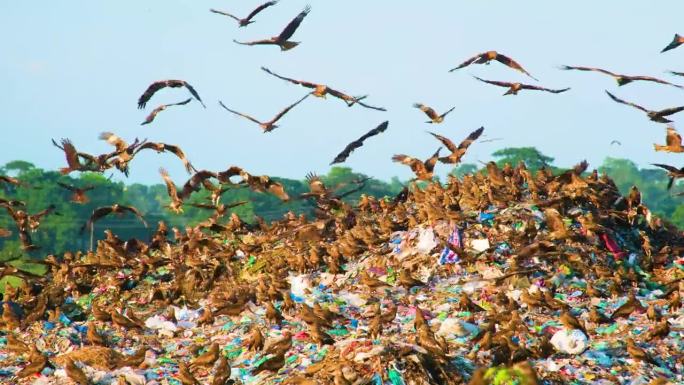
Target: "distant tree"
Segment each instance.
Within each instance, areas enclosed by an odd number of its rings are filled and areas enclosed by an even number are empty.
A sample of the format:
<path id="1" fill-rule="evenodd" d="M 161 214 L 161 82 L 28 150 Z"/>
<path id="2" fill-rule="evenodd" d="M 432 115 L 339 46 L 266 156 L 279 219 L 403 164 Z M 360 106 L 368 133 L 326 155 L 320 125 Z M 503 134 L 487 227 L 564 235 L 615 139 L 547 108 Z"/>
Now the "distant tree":
<path id="1" fill-rule="evenodd" d="M 506 163 L 516 166 L 521 161 L 525 162 L 527 168 L 535 171 L 545 166 L 551 166 L 555 158 L 542 154 L 539 150 L 534 147 L 519 147 L 515 148 L 506 148 L 495 151 L 492 156 L 499 159 L 496 160 L 497 165 L 502 166 Z"/>
<path id="2" fill-rule="evenodd" d="M 15 171 L 20 174 L 21 173 L 29 170 L 36 167 L 31 163 L 26 161 L 19 160 L 15 160 L 7 163 L 1 168 L 3 168 L 5 172 L 11 171 Z"/>

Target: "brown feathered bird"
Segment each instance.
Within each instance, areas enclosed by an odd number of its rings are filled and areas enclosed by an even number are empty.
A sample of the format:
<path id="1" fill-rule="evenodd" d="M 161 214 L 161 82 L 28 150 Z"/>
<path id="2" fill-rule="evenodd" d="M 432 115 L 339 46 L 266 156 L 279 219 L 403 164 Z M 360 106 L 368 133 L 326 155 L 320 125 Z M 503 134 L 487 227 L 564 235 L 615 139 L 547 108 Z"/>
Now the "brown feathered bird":
<path id="1" fill-rule="evenodd" d="M 168 208 L 176 213 L 180 213 L 183 212 L 182 205 L 183 205 L 183 201 L 179 196 L 177 189 L 174 183 L 171 179 L 166 169 L 160 167 L 159 172 L 163 179 L 167 188 L 167 193 L 172 201 L 168 206 Z"/>
<path id="2" fill-rule="evenodd" d="M 631 83 L 635 81 L 640 81 L 653 82 L 661 84 L 673 86 L 679 88 L 684 88 L 680 85 L 674 84 L 654 77 L 646 76 L 634 76 L 619 74 L 606 70 L 599 68 L 588 67 L 580 66 L 570 66 L 564 65 L 559 68 L 566 70 L 573 70 L 595 72 L 601 73 L 613 77 L 617 82 L 618 86 L 622 86 Z"/>
<path id="3" fill-rule="evenodd" d="M 251 46 L 256 45 L 276 45 L 280 47 L 282 51 L 286 51 L 298 46 L 300 42 L 289 41 L 304 19 L 309 13 L 311 9 L 311 6 L 306 6 L 304 10 L 298 14 L 295 18 L 291 20 L 282 32 L 277 36 L 265 39 L 246 42 L 240 42 L 234 39 L 233 41 L 238 44 Z"/>
<path id="4" fill-rule="evenodd" d="M 421 281 L 411 276 L 411 274 L 405 269 L 401 269 L 397 280 L 397 284 L 402 286 L 408 290 L 412 287 L 420 286 L 424 286 L 426 284 Z"/>
<path id="5" fill-rule="evenodd" d="M 180 380 L 183 385 L 200 385 L 200 383 L 193 375 L 190 370 L 185 363 L 181 361 L 178 364 L 178 371 L 177 376 L 178 380 Z"/>
<path id="6" fill-rule="evenodd" d="M 474 76 L 474 78 L 480 81 L 485 83 L 502 87 L 509 88 L 503 95 L 517 95 L 519 91 L 524 90 L 532 90 L 549 92 L 558 94 L 570 90 L 570 88 L 556 89 L 551 89 L 539 86 L 531 85 L 518 82 L 508 82 L 487 80 Z"/>
<path id="7" fill-rule="evenodd" d="M 146 125 L 152 123 L 158 114 L 163 111 L 169 107 L 175 106 L 184 105 L 188 104 L 192 99 L 193 98 L 189 98 L 181 102 L 167 104 L 163 104 L 157 107 L 151 112 L 150 113 L 141 124 L 142 125 Z"/>
<path id="8" fill-rule="evenodd" d="M 680 153 L 684 152 L 684 147 L 682 147 L 682 138 L 678 132 L 676 131 L 674 127 L 667 127 L 666 140 L 666 145 L 662 145 L 654 144 L 655 151 L 660 151 L 676 153 Z"/>
<path id="9" fill-rule="evenodd" d="M 350 155 L 354 150 L 362 146 L 365 140 L 371 137 L 379 134 L 383 132 L 387 129 L 389 122 L 385 121 L 379 125 L 375 128 L 369 131 L 356 140 L 348 144 L 334 159 L 330 164 L 331 165 L 344 162 Z"/>
<path id="10" fill-rule="evenodd" d="M 612 320 L 608 317 L 602 313 L 595 307 L 592 306 L 589 312 L 589 320 L 594 323 L 599 324 L 612 323 Z"/>
<path id="11" fill-rule="evenodd" d="M 285 81 L 308 88 L 313 90 L 311 94 L 320 98 L 326 98 L 327 94 L 344 101 L 349 108 L 355 104 L 358 104 L 366 108 L 382 111 L 386 111 L 386 108 L 371 106 L 361 101 L 368 96 L 357 96 L 357 97 L 348 95 L 325 84 L 316 83 L 289 78 L 278 74 L 265 67 L 260 67 L 263 71 L 273 76 Z"/>
<path id="12" fill-rule="evenodd" d="M 499 62 L 511 68 L 521 72 L 525 74 L 534 80 L 538 80 L 525 70 L 521 65 L 511 58 L 505 55 L 499 53 L 495 51 L 488 51 L 483 53 L 478 54 L 470 58 L 449 71 L 450 72 L 463 68 L 472 64 L 488 64 L 494 60 Z"/>
<path id="13" fill-rule="evenodd" d="M 251 20 L 259 13 L 268 7 L 276 5 L 279 2 L 277 1 L 269 1 L 260 5 L 251 12 L 247 17 L 243 18 L 239 18 L 229 13 L 220 10 L 210 9 L 210 12 L 223 15 L 232 18 L 237 21 L 240 27 L 245 27 L 250 24 L 255 22 Z"/>
<path id="14" fill-rule="evenodd" d="M 392 157 L 392 161 L 404 164 L 409 166 L 416 176 L 416 179 L 426 181 L 432 180 L 434 168 L 439 158 L 439 154 L 441 150 L 441 146 L 431 157 L 424 161 L 402 154 L 397 154 Z"/>
<path id="15" fill-rule="evenodd" d="M 87 323 L 87 329 L 86 336 L 89 343 L 93 345 L 106 346 L 106 342 L 104 338 L 97 330 L 95 323 L 91 321 Z"/>
<path id="16" fill-rule="evenodd" d="M 154 150 L 158 153 L 168 152 L 173 154 L 180 159 L 184 166 L 186 170 L 189 174 L 196 170 L 192 165 L 182 150 L 179 146 L 163 143 L 153 142 L 149 142 L 145 141 L 147 142 L 141 144 L 135 151 L 134 154 L 135 155 L 144 150 L 149 149 Z"/>
<path id="17" fill-rule="evenodd" d="M 684 178 L 684 167 L 677 169 L 676 167 L 664 164 L 651 164 L 653 165 L 664 169 L 669 172 L 668 173 L 669 178 L 670 178 L 666 189 L 670 190 L 673 185 L 675 180 L 678 179 Z"/>
<path id="18" fill-rule="evenodd" d="M 66 357 L 64 361 L 65 363 L 64 367 L 67 375 L 70 379 L 79 385 L 89 385 L 90 382 L 85 374 L 75 363 L 70 357 Z"/>
<path id="19" fill-rule="evenodd" d="M 129 318 L 115 310 L 112 309 L 110 312 L 111 320 L 115 325 L 129 329 L 135 328 L 142 329 L 144 328 L 144 326 L 134 322 Z"/>
<path id="20" fill-rule="evenodd" d="M 71 192 L 72 191 L 71 202 L 75 203 L 82 204 L 89 202 L 89 198 L 87 197 L 85 193 L 94 189 L 95 189 L 95 186 L 89 185 L 81 188 L 67 184 L 57 181 L 57 185 Z"/>
<path id="21" fill-rule="evenodd" d="M 457 146 L 449 139 L 443 136 L 430 132 L 430 134 L 444 144 L 451 153 L 447 156 L 438 158 L 441 163 L 450 164 L 457 164 L 465 154 L 470 145 L 481 136 L 484 130 L 484 127 L 480 127 L 472 132 Z"/>
<path id="22" fill-rule="evenodd" d="M 419 109 L 427 115 L 431 119 L 425 123 L 438 124 L 443 122 L 445 117 L 456 108 L 454 106 L 442 114 L 440 115 L 432 108 L 428 106 L 421 103 L 414 103 L 412 107 Z"/>
<path id="23" fill-rule="evenodd" d="M 257 324 L 252 324 L 251 331 L 249 339 L 247 341 L 247 349 L 251 351 L 259 351 L 263 348 L 264 344 L 264 338 Z"/>
<path id="24" fill-rule="evenodd" d="M 661 53 L 674 49 L 678 47 L 683 44 L 684 44 L 684 36 L 678 35 L 680 34 L 675 34 L 673 39 L 666 47 L 662 49 Z"/>
<path id="25" fill-rule="evenodd" d="M 637 104 L 630 102 L 624 100 L 617 97 L 606 90 L 605 91 L 612 100 L 618 103 L 630 106 L 642 111 L 647 115 L 649 119 L 655 122 L 662 123 L 671 123 L 672 121 L 664 117 L 675 114 L 679 112 L 684 111 L 684 106 L 669 108 L 657 111 L 653 110 L 649 110 Z"/>
<path id="26" fill-rule="evenodd" d="M 559 319 L 565 328 L 573 330 L 576 329 L 581 331 L 588 337 L 589 335 L 586 330 L 583 324 L 575 317 L 567 311 L 562 311 Z"/>
<path id="27" fill-rule="evenodd" d="M 36 374 L 41 372 L 49 363 L 47 357 L 34 346 L 31 349 L 31 353 L 29 359 L 30 362 L 23 368 L 18 372 L 16 373 L 16 377 L 21 378 L 25 378 Z"/>
<path id="28" fill-rule="evenodd" d="M 81 228 L 81 233 L 87 228 L 92 228 L 93 224 L 100 219 L 110 214 L 122 214 L 126 212 L 129 212 L 135 215 L 141 222 L 145 227 L 149 227 L 143 217 L 140 213 L 135 207 L 116 204 L 115 205 L 96 208 L 92 213 L 89 219 Z"/>
<path id="29" fill-rule="evenodd" d="M 192 95 L 196 99 L 206 108 L 204 104 L 196 90 L 190 84 L 183 80 L 162 80 L 151 83 L 148 87 L 144 92 L 139 98 L 138 103 L 138 109 L 144 109 L 147 103 L 157 91 L 167 87 L 172 88 L 176 88 L 185 87 Z"/>
<path id="30" fill-rule="evenodd" d="M 226 357 L 222 356 L 219 359 L 214 371 L 213 379 L 212 380 L 211 385 L 228 385 L 231 374 L 231 368 L 229 363 Z"/>
<path id="31" fill-rule="evenodd" d="M 263 371 L 269 371 L 276 372 L 285 365 L 285 358 L 284 353 L 279 353 L 261 363 L 251 371 L 254 376 Z"/>
<path id="32" fill-rule="evenodd" d="M 210 366 L 214 364 L 219 357 L 220 350 L 218 343 L 212 343 L 209 347 L 206 352 L 192 360 L 190 365 L 191 367 L 202 366 Z"/>
<path id="33" fill-rule="evenodd" d="M 637 308 L 641 306 L 639 302 L 634 293 L 634 292 L 630 291 L 626 302 L 615 310 L 611 316 L 610 315 L 611 320 L 615 320 L 622 317 L 629 317 Z"/>
<path id="34" fill-rule="evenodd" d="M 647 362 L 657 366 L 658 364 L 645 350 L 636 345 L 635 341 L 630 337 L 626 337 L 627 347 L 627 351 L 630 357 L 636 360 Z"/>
<path id="35" fill-rule="evenodd" d="M 259 125 L 262 129 L 264 133 L 269 132 L 273 130 L 278 127 L 275 123 L 278 121 L 293 108 L 299 104 L 307 98 L 311 94 L 306 94 L 306 95 L 294 103 L 288 106 L 277 114 L 275 117 L 268 121 L 263 122 L 256 119 L 248 115 L 231 109 L 227 107 L 219 100 L 219 104 L 226 110 L 236 115 L 240 116 L 249 120 Z"/>

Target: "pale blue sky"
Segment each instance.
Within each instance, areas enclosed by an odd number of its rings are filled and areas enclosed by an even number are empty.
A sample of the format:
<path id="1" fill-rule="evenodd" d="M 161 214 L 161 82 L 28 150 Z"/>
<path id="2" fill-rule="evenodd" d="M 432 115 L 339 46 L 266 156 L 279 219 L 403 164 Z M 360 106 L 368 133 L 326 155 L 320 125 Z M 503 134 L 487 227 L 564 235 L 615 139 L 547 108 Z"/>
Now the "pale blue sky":
<path id="1" fill-rule="evenodd" d="M 197 168 L 217 170 L 238 164 L 253 173 L 302 178 L 308 171 L 327 172 L 329 162 L 349 142 L 386 119 L 390 121 L 389 129 L 352 154 L 345 165 L 378 178 L 410 177 L 408 168 L 390 161 L 395 152 L 426 158 L 439 144 L 424 131 L 430 129 L 459 141 L 474 129 L 484 124 L 486 138 L 503 137 L 502 141 L 473 144 L 464 162 L 487 161 L 492 151 L 505 146 L 535 146 L 555 158 L 558 165 L 570 165 L 586 157 L 595 167 L 607 156 L 628 157 L 643 165 L 659 161 L 681 166 L 681 156 L 653 152 L 652 144 L 664 142 L 665 126 L 650 122 L 640 111 L 611 102 L 603 90 L 653 109 L 684 105 L 684 90 L 644 82 L 618 88 L 612 79 L 598 74 L 559 71 L 560 64 L 595 66 L 628 74 L 653 75 L 684 84 L 684 78 L 670 77 L 664 70 L 684 71 L 684 47 L 663 54 L 659 53 L 676 32 L 684 33 L 682 1 L 511 1 L 285 0 L 257 15 L 255 24 L 239 29 L 233 20 L 208 12 L 211 7 L 244 16 L 262 1 L 172 0 L 134 1 L 0 1 L 0 83 L 5 91 L 0 94 L 1 163 L 21 158 L 46 168 L 59 168 L 65 163 L 63 155 L 49 140 L 68 136 L 82 152 L 101 153 L 110 148 L 96 137 L 103 131 L 112 131 L 127 139 L 140 138 L 180 145 Z M 304 89 L 273 78 L 258 69 L 262 66 L 289 77 L 325 83 L 354 95 L 369 94 L 368 103 L 387 107 L 388 113 L 346 106 L 339 100 L 310 98 L 289 113 L 271 134 L 262 134 L 258 127 L 219 108 L 218 99 L 231 107 L 265 120 L 303 95 Z M 503 97 L 504 89 L 476 82 L 471 75 L 494 80 L 534 82 L 496 62 L 489 66 L 472 66 L 453 73 L 447 71 L 473 54 L 492 49 L 513 57 L 549 88 L 573 87 L 569 92 L 557 95 L 523 91 L 520 95 Z M 194 103 L 162 112 L 150 126 L 139 126 L 150 109 L 160 104 L 184 100 L 188 94 L 183 90 L 165 90 L 155 95 L 144 112 L 136 108 L 137 99 L 151 81 L 170 78 L 188 80 L 198 91 L 209 108 Z M 161 183 L 157 169 L 164 164 L 179 183 L 187 177 L 175 157 L 148 152 L 133 161 L 130 182 Z M 313 9 L 292 39 L 303 43 L 292 51 L 282 52 L 276 47 L 247 47 L 235 45 L 231 39 L 248 40 L 274 36 L 309 2 Z M 440 111 L 456 106 L 443 125 L 425 125 L 425 116 L 410 105 L 422 101 Z M 445 174 L 450 168 L 439 164 L 437 174 Z M 621 140 L 622 146 L 609 146 L 612 139 Z"/>

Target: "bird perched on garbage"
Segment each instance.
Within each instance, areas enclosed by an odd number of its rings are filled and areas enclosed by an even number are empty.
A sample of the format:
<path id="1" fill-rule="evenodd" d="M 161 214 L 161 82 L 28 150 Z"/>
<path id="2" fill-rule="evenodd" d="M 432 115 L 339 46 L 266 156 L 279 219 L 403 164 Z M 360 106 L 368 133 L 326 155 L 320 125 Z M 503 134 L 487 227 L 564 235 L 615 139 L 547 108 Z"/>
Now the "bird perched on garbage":
<path id="1" fill-rule="evenodd" d="M 97 328 L 94 322 L 90 321 L 87 324 L 87 329 L 86 336 L 89 343 L 93 345 L 102 346 L 106 346 L 106 342 L 102 335 L 98 333 Z"/>
<path id="2" fill-rule="evenodd" d="M 521 65 L 511 58 L 505 55 L 501 54 L 496 51 L 489 51 L 482 53 L 478 54 L 468 59 L 454 68 L 449 71 L 450 72 L 463 68 L 472 64 L 488 64 L 494 60 L 499 62 L 513 69 L 521 72 L 525 74 L 534 80 L 538 80 L 525 70 Z"/>
<path id="3" fill-rule="evenodd" d="M 634 103 L 623 100 L 617 97 L 606 90 L 606 92 L 611 99 L 618 103 L 630 106 L 640 110 L 646 114 L 650 120 L 660 123 L 672 123 L 672 121 L 664 117 L 675 114 L 679 112 L 684 111 L 684 106 L 669 108 L 657 111 L 653 110 L 649 110 L 641 106 Z"/>
<path id="4" fill-rule="evenodd" d="M 681 296 L 678 290 L 674 290 L 670 295 L 669 306 L 670 311 L 674 313 L 675 312 L 676 312 L 682 307 Z"/>
<path id="5" fill-rule="evenodd" d="M 437 162 L 441 148 L 440 146 L 432 156 L 425 161 L 402 154 L 397 154 L 392 157 L 392 161 L 401 163 L 409 166 L 416 176 L 416 180 L 428 181 L 432 180 L 434 168 Z"/>
<path id="6" fill-rule="evenodd" d="M 639 300 L 636 297 L 633 291 L 630 291 L 626 302 L 615 310 L 611 316 L 610 315 L 611 320 L 615 320 L 622 317 L 629 317 L 637 308 L 641 307 Z"/>
<path id="7" fill-rule="evenodd" d="M 180 361 L 178 363 L 178 370 L 177 377 L 183 385 L 200 385 L 200 383 L 193 375 L 189 369 L 184 362 Z"/>
<path id="8" fill-rule="evenodd" d="M 3 329 L 8 331 L 20 327 L 20 322 L 19 318 L 15 313 L 9 302 L 5 301 L 2 305 L 2 309 L 3 311 L 2 316 L 0 319 L 2 322 Z"/>
<path id="9" fill-rule="evenodd" d="M 414 325 L 413 325 L 415 330 L 417 331 L 418 330 L 425 325 L 427 325 L 427 321 L 425 319 L 423 312 L 420 308 L 416 306 L 414 309 L 415 309 Z"/>
<path id="10" fill-rule="evenodd" d="M 192 368 L 199 366 L 210 366 L 214 364 L 219 357 L 219 347 L 218 343 L 212 343 L 209 347 L 206 352 L 192 360 L 190 366 Z"/>
<path id="11" fill-rule="evenodd" d="M 651 321 L 657 322 L 661 319 L 661 315 L 659 310 L 656 308 L 654 303 L 650 303 L 648 307 L 646 312 L 647 318 Z"/>
<path id="12" fill-rule="evenodd" d="M 684 44 L 684 36 L 678 35 L 680 34 L 675 34 L 673 39 L 666 47 L 662 49 L 661 53 L 674 49 L 678 47 L 683 44 Z"/>
<path id="13" fill-rule="evenodd" d="M 678 132 L 672 127 L 667 127 L 666 141 L 665 145 L 654 144 L 655 151 L 662 151 L 666 152 L 679 153 L 684 152 L 684 147 L 682 147 L 682 138 Z"/>
<path id="14" fill-rule="evenodd" d="M 524 90 L 530 90 L 543 91 L 557 94 L 565 92 L 571 89 L 570 88 L 556 89 L 552 89 L 539 86 L 531 85 L 518 82 L 508 82 L 488 80 L 484 79 L 474 76 L 474 78 L 480 81 L 485 83 L 502 87 L 509 88 L 503 95 L 517 95 L 519 91 Z"/>
<path id="15" fill-rule="evenodd" d="M 663 338 L 668 336 L 670 332 L 670 328 L 668 320 L 664 319 L 664 320 L 657 322 L 656 325 L 645 333 L 645 340 L 651 340 L 657 338 Z"/>
<path id="16" fill-rule="evenodd" d="M 280 312 L 276 309 L 272 302 L 268 301 L 265 304 L 266 310 L 265 315 L 266 319 L 275 324 L 281 325 L 282 321 L 283 321 L 283 317 Z"/>
<path id="17" fill-rule="evenodd" d="M 252 370 L 252 374 L 255 375 L 265 370 L 268 371 L 276 372 L 285 365 L 285 352 L 280 352 L 262 362 L 256 367 Z"/>
<path id="18" fill-rule="evenodd" d="M 111 319 L 114 324 L 120 327 L 125 327 L 123 328 L 131 329 L 135 328 L 142 329 L 145 327 L 144 326 L 134 322 L 129 318 L 124 315 L 113 309 L 110 312 Z"/>
<path id="19" fill-rule="evenodd" d="M 311 10 L 311 6 L 306 6 L 303 11 L 298 14 L 295 18 L 291 20 L 282 32 L 277 36 L 265 39 L 246 42 L 240 42 L 236 40 L 233 40 L 236 44 L 253 46 L 254 45 L 278 45 L 282 51 L 286 51 L 296 47 L 300 44 L 300 42 L 288 41 L 299 27 L 302 22 Z"/>
<path id="20" fill-rule="evenodd" d="M 659 364 L 653 359 L 651 355 L 647 353 L 644 349 L 636 345 L 635 341 L 631 337 L 627 337 L 626 340 L 627 345 L 626 348 L 628 353 L 630 357 L 636 360 L 643 361 L 658 366 Z"/>
<path id="21" fill-rule="evenodd" d="M 448 156 L 437 158 L 441 163 L 450 164 L 457 164 L 465 154 L 467 150 L 473 142 L 479 138 L 484 131 L 484 127 L 480 127 L 472 132 L 457 146 L 449 139 L 443 136 L 430 132 L 429 133 L 443 144 L 451 152 Z"/>
<path id="22" fill-rule="evenodd" d="M 283 332 L 283 333 L 280 339 L 275 341 L 267 346 L 264 351 L 264 355 L 272 354 L 277 355 L 282 354 L 284 355 L 292 346 L 292 334 L 287 330 Z"/>
<path id="23" fill-rule="evenodd" d="M 675 180 L 679 179 L 684 178 L 684 167 L 677 169 L 676 167 L 664 164 L 651 164 L 653 165 L 664 169 L 669 172 L 668 173 L 669 178 L 670 178 L 666 189 L 670 190 L 673 185 Z"/>
<path id="24" fill-rule="evenodd" d="M 389 288 L 392 286 L 387 283 L 376 278 L 372 277 L 363 269 L 359 274 L 359 283 L 367 287 L 373 291 L 377 289 L 385 288 Z"/>
<path id="25" fill-rule="evenodd" d="M 21 378 L 25 378 L 37 374 L 41 373 L 43 369 L 47 366 L 52 366 L 49 362 L 47 357 L 43 353 L 39 351 L 34 344 L 31 348 L 31 352 L 28 358 L 29 363 L 16 373 L 16 377 Z"/>
<path id="26" fill-rule="evenodd" d="M 210 9 L 210 12 L 223 15 L 232 18 L 237 21 L 240 27 L 245 27 L 255 22 L 251 20 L 259 13 L 265 9 L 278 3 L 278 0 L 269 1 L 260 5 L 252 11 L 249 15 L 244 18 L 239 18 L 233 15 L 226 12 L 213 9 Z"/>
<path id="27" fill-rule="evenodd" d="M 412 107 L 419 109 L 427 115 L 431 119 L 425 123 L 438 124 L 443 122 L 445 117 L 456 108 L 454 106 L 439 116 L 434 109 L 428 106 L 421 103 L 414 103 Z"/>
<path id="28" fill-rule="evenodd" d="M 231 368 L 229 362 L 225 356 L 221 356 L 218 361 L 214 370 L 214 373 L 211 385 L 228 385 L 231 375 Z"/>
<path id="29" fill-rule="evenodd" d="M 612 323 L 613 321 L 608 317 L 602 313 L 594 306 L 592 306 L 590 310 L 588 315 L 590 321 L 596 324 L 601 324 Z"/>
<path id="30" fill-rule="evenodd" d="M 79 385 L 90 385 L 90 382 L 85 374 L 75 363 L 70 357 L 66 357 L 64 361 L 65 363 L 64 367 L 67 375 L 70 379 Z"/>
<path id="31" fill-rule="evenodd" d="M 6 341 L 4 349 L 12 353 L 21 354 L 29 352 L 30 350 L 29 346 L 13 334 L 9 332 L 6 336 Z"/>
<path id="32" fill-rule="evenodd" d="M 396 281 L 398 285 L 402 286 L 408 290 L 413 287 L 419 286 L 423 286 L 426 284 L 421 281 L 411 276 L 410 271 L 409 273 L 406 269 L 402 269 L 399 271 L 399 275 Z"/>
<path id="33" fill-rule="evenodd" d="M 335 343 L 335 341 L 330 335 L 323 331 L 319 325 L 314 323 L 315 324 L 309 324 L 309 334 L 312 341 L 320 346 L 325 345 L 331 345 Z"/>
<path id="34" fill-rule="evenodd" d="M 485 311 L 483 308 L 472 301 L 464 290 L 460 295 L 458 304 L 457 305 L 457 309 L 462 311 L 479 312 Z"/>
<path id="35" fill-rule="evenodd" d="M 106 322 L 111 320 L 111 318 L 110 313 L 102 309 L 98 303 L 97 302 L 93 302 L 91 308 L 91 313 L 94 318 L 99 321 Z"/>
<path id="36" fill-rule="evenodd" d="M 264 344 L 264 338 L 257 324 L 256 323 L 252 325 L 249 339 L 247 341 L 247 349 L 251 351 L 259 351 L 263 348 Z"/>
<path id="37" fill-rule="evenodd" d="M 573 330 L 576 329 L 582 331 L 588 338 L 589 335 L 585 328 L 583 324 L 568 311 L 562 311 L 559 319 L 565 328 Z"/>

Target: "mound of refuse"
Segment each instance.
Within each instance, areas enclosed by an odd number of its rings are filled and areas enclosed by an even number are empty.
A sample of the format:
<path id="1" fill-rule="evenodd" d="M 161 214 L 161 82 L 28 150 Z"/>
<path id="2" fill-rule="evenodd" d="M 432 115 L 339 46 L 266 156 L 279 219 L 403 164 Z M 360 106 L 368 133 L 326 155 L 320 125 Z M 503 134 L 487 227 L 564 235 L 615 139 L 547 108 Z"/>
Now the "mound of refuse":
<path id="1" fill-rule="evenodd" d="M 0 341 L 0 383 L 29 384 L 91 383 L 96 384 L 433 384 L 582 383 L 615 384 L 682 383 L 684 379 L 684 311 L 681 306 L 684 272 L 684 239 L 682 232 L 650 213 L 635 187 L 623 197 L 610 178 L 593 173 L 583 176 L 586 163 L 557 175 L 543 169 L 533 174 L 522 165 L 500 169 L 491 163 L 486 172 L 440 183 L 412 184 L 395 198 L 379 199 L 364 195 L 353 206 L 330 194 L 309 194 L 316 205 L 315 219 L 291 213 L 274 223 L 247 223 L 234 214 L 224 223 L 215 219 L 184 231 L 160 224 L 150 242 L 124 241 L 109 231 L 94 251 L 46 257 L 49 272 L 37 277 L 6 264 L 2 274 L 21 277 L 23 285 L 4 288 Z"/>

